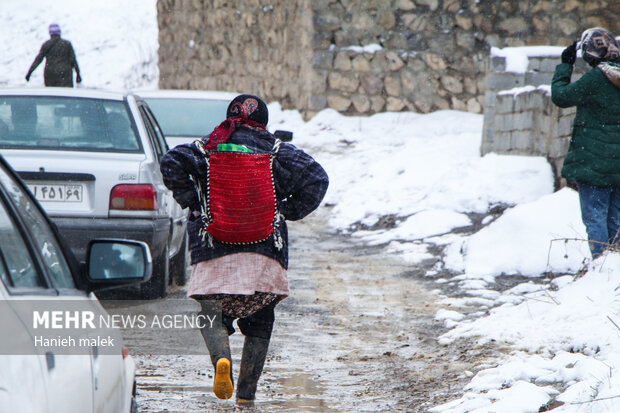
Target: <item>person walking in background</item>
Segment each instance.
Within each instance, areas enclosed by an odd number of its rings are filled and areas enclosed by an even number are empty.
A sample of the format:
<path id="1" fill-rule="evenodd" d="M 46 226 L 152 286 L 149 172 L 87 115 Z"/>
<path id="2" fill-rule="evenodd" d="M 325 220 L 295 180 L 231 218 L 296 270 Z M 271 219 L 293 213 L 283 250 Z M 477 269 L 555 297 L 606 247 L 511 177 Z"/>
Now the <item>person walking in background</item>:
<path id="1" fill-rule="evenodd" d="M 573 129 L 568 151 L 562 169 L 562 176 L 576 185 L 579 195 L 582 219 L 588 235 L 589 245 L 593 258 L 598 257 L 607 246 L 620 243 L 618 231 L 620 218 L 620 49 L 613 35 L 605 29 L 597 27 L 584 30 L 580 42 L 575 42 L 563 51 L 560 64 L 556 67 L 551 87 L 551 96 L 553 103 L 560 107 L 576 106 L 576 114 L 573 124 Z M 571 76 L 579 47 L 581 49 L 582 57 L 593 68 L 571 84 Z"/>
<path id="2" fill-rule="evenodd" d="M 165 154 L 161 161 L 161 169 L 165 183 L 181 206 L 190 210 L 187 229 L 193 269 L 186 294 L 201 304 L 201 313 L 210 319 L 217 317 L 213 325 L 208 324 L 201 330 L 215 371 L 213 390 L 218 399 L 232 398 L 233 388 L 232 362 L 228 338 L 235 331 L 232 324 L 235 319 L 245 337 L 237 386 L 237 396 L 240 401 L 254 400 L 258 381 L 263 369 L 275 317 L 275 305 L 289 294 L 287 277 L 288 259 L 288 238 L 286 220 L 300 220 L 318 207 L 328 188 L 328 176 L 322 167 L 308 154 L 288 143 L 282 143 L 266 130 L 268 110 L 264 102 L 255 95 L 238 95 L 229 105 L 225 120 L 209 135 L 197 141 L 177 146 Z M 220 222 L 220 214 L 225 215 Z"/>
<path id="3" fill-rule="evenodd" d="M 49 25 L 50 39 L 43 43 L 39 53 L 33 62 L 25 77 L 26 81 L 29 81 L 32 73 L 40 64 L 45 57 L 44 82 L 46 86 L 69 87 L 73 87 L 73 69 L 76 73 L 76 82 L 80 84 L 82 80 L 72 44 L 68 41 L 61 38 L 61 30 L 59 24 L 53 23 Z"/>

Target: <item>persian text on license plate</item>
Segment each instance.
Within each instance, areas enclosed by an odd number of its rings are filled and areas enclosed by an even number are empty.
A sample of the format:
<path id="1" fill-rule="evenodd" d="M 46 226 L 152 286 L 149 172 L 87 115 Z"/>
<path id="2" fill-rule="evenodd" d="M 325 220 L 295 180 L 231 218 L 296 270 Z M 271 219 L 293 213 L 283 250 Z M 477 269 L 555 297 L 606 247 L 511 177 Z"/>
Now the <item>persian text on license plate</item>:
<path id="1" fill-rule="evenodd" d="M 69 185 L 65 184 L 28 184 L 29 188 L 37 200 L 42 201 L 73 202 L 82 202 L 83 186 L 74 184 Z"/>

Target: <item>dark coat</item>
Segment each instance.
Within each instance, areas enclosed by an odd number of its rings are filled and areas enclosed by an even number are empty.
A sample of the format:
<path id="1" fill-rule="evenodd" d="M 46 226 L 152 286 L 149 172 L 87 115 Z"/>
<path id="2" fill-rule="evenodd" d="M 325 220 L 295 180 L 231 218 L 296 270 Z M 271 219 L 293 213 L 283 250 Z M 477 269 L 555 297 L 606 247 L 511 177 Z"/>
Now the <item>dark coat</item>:
<path id="1" fill-rule="evenodd" d="M 44 74 L 44 81 L 46 86 L 73 87 L 73 69 L 75 69 L 77 77 L 80 75 L 79 69 L 72 44 L 68 41 L 63 39 L 58 35 L 53 35 L 50 39 L 43 44 L 38 55 L 37 55 L 28 72 L 27 77 L 30 77 L 31 73 L 37 68 L 44 58 L 46 59 Z"/>
<path id="2" fill-rule="evenodd" d="M 620 89 L 614 85 L 598 67 L 590 70 L 575 82 L 571 83 L 571 78 L 573 66 L 564 62 L 556 67 L 551 87 L 551 99 L 559 107 L 577 106 L 576 114 L 573 124 L 573 129 L 568 151 L 562 169 L 562 176 L 570 181 L 581 182 L 596 186 L 609 186 L 620 187 Z"/>
<path id="3" fill-rule="evenodd" d="M 259 243 L 247 245 L 230 245 L 213 240 L 213 248 L 199 237 L 200 221 L 191 215 L 188 223 L 189 245 L 192 264 L 239 252 L 255 252 L 277 260 L 284 268 L 288 268 L 288 238 L 286 220 L 297 220 L 302 219 L 318 207 L 326 192 L 328 185 L 328 176 L 322 167 L 310 156 L 292 144 L 282 143 L 273 163 L 274 184 L 279 210 L 285 220 L 281 220 L 276 228 L 283 240 L 283 247 L 278 250 L 272 237 Z M 190 174 L 206 183 L 207 165 L 204 156 L 193 143 L 178 145 L 163 156 L 160 166 L 165 185 L 171 190 L 176 201 L 184 208 L 200 211 L 199 202 L 195 187 L 189 178 Z M 232 133 L 227 142 L 246 146 L 258 152 L 270 152 L 275 142 L 273 135 L 266 131 L 259 131 L 245 127 L 241 127 Z"/>

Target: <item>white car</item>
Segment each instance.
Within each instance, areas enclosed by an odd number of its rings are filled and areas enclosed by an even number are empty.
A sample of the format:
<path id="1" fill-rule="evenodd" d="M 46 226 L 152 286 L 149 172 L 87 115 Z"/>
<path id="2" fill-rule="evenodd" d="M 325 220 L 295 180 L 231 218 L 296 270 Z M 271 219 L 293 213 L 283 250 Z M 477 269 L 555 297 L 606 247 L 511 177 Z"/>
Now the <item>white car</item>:
<path id="1" fill-rule="evenodd" d="M 229 92 L 194 90 L 175 90 L 162 89 L 147 91 L 136 91 L 135 93 L 142 97 L 149 105 L 162 129 L 169 147 L 173 147 L 183 143 L 188 143 L 207 135 L 226 118 L 227 109 L 229 104 L 238 94 Z M 283 142 L 288 142 L 292 140 L 292 132 L 280 130 L 275 130 L 274 135 Z"/>
<path id="2" fill-rule="evenodd" d="M 186 259 L 186 227 L 187 215 L 174 200 L 170 191 L 164 186 L 159 167 L 160 158 L 168 149 L 165 139 L 156 120 L 147 104 L 135 95 L 84 89 L 50 87 L 41 89 L 4 89 L 0 91 L 0 152 L 18 173 L 53 220 L 79 260 L 84 260 L 87 242 L 95 238 L 120 238 L 142 240 L 150 246 L 154 262 L 152 280 L 141 286 L 142 295 L 149 298 L 162 297 L 167 294 L 169 281 L 175 277 L 180 284 L 185 281 Z"/>
<path id="3" fill-rule="evenodd" d="M 0 328 L 2 332 L 0 349 L 0 413 L 26 412 L 41 413 L 137 413 L 135 397 L 135 366 L 121 339 L 115 334 L 115 344 L 106 349 L 101 346 L 109 343 L 86 341 L 88 348 L 54 346 L 43 342 L 43 337 L 60 337 L 65 331 L 56 329 L 54 323 L 44 328 L 37 324 L 34 314 L 47 314 L 54 309 L 80 308 L 85 314 L 107 315 L 106 311 L 92 292 L 148 280 L 152 267 L 149 248 L 144 242 L 121 240 L 94 240 L 88 243 L 84 267 L 79 265 L 48 217 L 5 160 L 0 155 Z M 73 341 L 90 336 L 98 330 L 82 329 L 73 335 Z"/>
<path id="4" fill-rule="evenodd" d="M 167 90 L 140 91 L 134 92 L 146 101 L 156 117 L 166 138 L 168 144 L 171 148 L 180 144 L 191 142 L 208 134 L 226 118 L 226 113 L 229 103 L 239 94 L 227 92 L 190 90 Z"/>

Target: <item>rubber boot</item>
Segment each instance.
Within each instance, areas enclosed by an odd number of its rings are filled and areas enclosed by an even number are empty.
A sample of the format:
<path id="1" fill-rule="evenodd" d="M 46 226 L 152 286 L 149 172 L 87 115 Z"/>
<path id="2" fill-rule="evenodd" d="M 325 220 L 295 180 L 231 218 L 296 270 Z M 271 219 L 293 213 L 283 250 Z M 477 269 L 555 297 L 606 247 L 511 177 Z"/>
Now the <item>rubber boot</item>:
<path id="1" fill-rule="evenodd" d="M 256 337 L 246 336 L 244 343 L 241 363 L 237 385 L 237 396 L 240 402 L 249 402 L 254 400 L 258 381 L 262 373 L 267 353 L 270 340 Z"/>
<path id="2" fill-rule="evenodd" d="M 227 329 L 220 321 L 221 311 L 214 322 L 212 327 L 208 322 L 201 332 L 210 356 L 215 372 L 213 387 L 214 394 L 221 399 L 228 399 L 232 397 L 233 393 L 233 388 L 232 361 L 229 343 L 229 337 Z M 210 315 L 214 314 L 212 304 L 201 302 L 203 307 L 203 311 Z"/>

